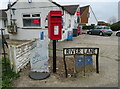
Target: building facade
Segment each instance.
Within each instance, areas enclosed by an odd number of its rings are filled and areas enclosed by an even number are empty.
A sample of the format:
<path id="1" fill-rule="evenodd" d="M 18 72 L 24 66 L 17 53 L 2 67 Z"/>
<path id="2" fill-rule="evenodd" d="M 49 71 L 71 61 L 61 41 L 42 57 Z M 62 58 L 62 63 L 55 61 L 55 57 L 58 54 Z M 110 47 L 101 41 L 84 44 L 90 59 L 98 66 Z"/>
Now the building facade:
<path id="1" fill-rule="evenodd" d="M 77 14 L 76 14 L 79 8 L 79 5 L 66 5 L 62 6 L 64 10 L 63 13 L 64 11 L 63 20 L 63 29 L 62 29 L 63 31 L 62 35 L 63 33 L 62 40 L 66 40 L 68 35 L 69 30 L 70 31 L 73 32 L 73 28 L 74 30 L 76 28 L 77 30 L 77 27 L 79 23 L 79 21 L 77 24 L 77 18 L 78 18 Z M 80 18 L 80 15 L 79 16 Z"/>
<path id="2" fill-rule="evenodd" d="M 62 26 L 62 37 L 61 41 L 65 40 L 67 39 L 68 31 L 70 31 L 74 30 L 72 29 L 77 27 L 77 18 L 78 18 L 76 13 L 79 7 L 79 5 L 76 5 L 62 6 L 57 3 L 50 0 L 39 0 L 41 1 L 36 0 L 32 0 L 32 2 L 29 2 L 29 0 L 17 0 L 17 1 L 7 12 L 8 21 L 8 25 L 11 25 L 11 23 L 17 25 L 17 33 L 15 34 L 10 34 L 10 39 L 23 40 L 30 40 L 34 38 L 39 38 L 40 34 L 40 32 L 44 31 L 45 32 L 45 36 L 48 40 L 47 36 L 48 38 L 48 13 L 52 10 L 61 10 L 63 15 L 62 18 L 63 21 Z M 12 22 L 11 20 L 12 18 Z"/>
<path id="3" fill-rule="evenodd" d="M 62 10 L 61 7 L 59 7 L 53 3 L 51 2 L 53 1 L 45 0 L 39 0 L 41 1 L 36 0 L 32 0 L 32 2 L 29 2 L 29 0 L 18 0 L 7 12 L 6 10 L 8 19 L 8 25 L 11 25 L 11 23 L 16 25 L 17 26 L 17 30 L 16 34 L 9 34 L 10 38 L 10 39 L 21 40 L 30 40 L 35 38 L 39 38 L 40 36 L 40 32 L 44 32 L 46 34 L 44 34 L 47 39 L 48 39 L 48 28 L 46 28 L 47 23 L 47 19 L 48 13 L 52 10 Z"/>
<path id="4" fill-rule="evenodd" d="M 49 41 L 48 36 L 48 13 L 52 10 L 61 10 L 63 15 L 62 18 L 62 36 L 61 42 L 62 41 L 67 39 L 68 31 L 71 31 L 78 26 L 79 22 L 77 24 L 77 21 L 78 17 L 76 13 L 78 9 L 79 12 L 80 10 L 79 5 L 74 5 L 62 6 L 57 3 L 52 1 L 53 0 L 39 0 L 41 1 L 36 0 L 32 0 L 32 2 L 29 2 L 29 0 L 17 0 L 17 2 L 7 11 L 8 21 L 8 25 L 12 24 L 16 24 L 17 26 L 17 33 L 15 34 L 10 34 L 10 39 L 23 40 L 30 40 L 34 38 L 39 38 L 40 34 L 40 32 L 44 31 L 45 32 L 45 36 Z M 12 22 L 11 20 L 12 18 Z"/>
<path id="5" fill-rule="evenodd" d="M 97 25 L 98 21 L 90 5 L 89 5 L 87 6 L 80 7 L 80 14 L 81 12 L 80 20 L 80 24 L 92 25 L 91 24 Z"/>

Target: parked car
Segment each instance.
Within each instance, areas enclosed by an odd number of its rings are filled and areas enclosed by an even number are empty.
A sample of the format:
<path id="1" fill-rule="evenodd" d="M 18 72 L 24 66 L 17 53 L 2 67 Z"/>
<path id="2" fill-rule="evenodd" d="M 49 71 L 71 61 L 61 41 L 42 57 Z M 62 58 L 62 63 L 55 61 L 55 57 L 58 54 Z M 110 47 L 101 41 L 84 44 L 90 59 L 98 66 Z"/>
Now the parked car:
<path id="1" fill-rule="evenodd" d="M 102 36 L 106 35 L 111 36 L 113 32 L 112 31 L 110 28 L 111 27 L 105 26 L 97 26 L 93 29 L 91 29 L 87 31 L 87 34 L 92 35 L 98 35 Z"/>
<path id="2" fill-rule="evenodd" d="M 116 32 L 116 36 L 120 37 L 120 30 Z"/>

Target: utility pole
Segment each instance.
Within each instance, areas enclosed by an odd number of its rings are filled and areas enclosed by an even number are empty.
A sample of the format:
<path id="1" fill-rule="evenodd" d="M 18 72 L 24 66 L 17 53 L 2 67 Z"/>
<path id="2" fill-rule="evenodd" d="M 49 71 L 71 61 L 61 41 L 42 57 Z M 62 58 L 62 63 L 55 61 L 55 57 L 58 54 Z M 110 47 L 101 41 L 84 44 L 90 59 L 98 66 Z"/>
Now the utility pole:
<path id="1" fill-rule="evenodd" d="M 5 43 L 8 49 L 8 46 L 3 34 L 3 30 L 4 30 L 6 29 L 1 29 L 2 41 L 2 46 L 3 50 L 4 60 L 3 58 L 5 68 L 6 74 L 7 72 L 7 63 L 6 58 L 5 45 L 4 45 Z"/>
<path id="2" fill-rule="evenodd" d="M 12 25 L 12 18 L 11 7 L 11 1 L 9 0 L 8 7 L 10 11 L 10 25 Z"/>

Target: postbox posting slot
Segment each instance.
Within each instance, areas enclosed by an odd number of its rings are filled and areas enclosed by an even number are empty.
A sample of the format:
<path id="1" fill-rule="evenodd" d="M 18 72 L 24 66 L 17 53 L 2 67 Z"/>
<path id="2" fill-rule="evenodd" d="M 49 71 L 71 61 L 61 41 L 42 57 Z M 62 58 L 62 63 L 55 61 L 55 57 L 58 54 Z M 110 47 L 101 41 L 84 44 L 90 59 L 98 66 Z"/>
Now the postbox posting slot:
<path id="1" fill-rule="evenodd" d="M 52 16 L 52 20 L 51 23 L 61 23 L 62 18 L 59 16 Z"/>

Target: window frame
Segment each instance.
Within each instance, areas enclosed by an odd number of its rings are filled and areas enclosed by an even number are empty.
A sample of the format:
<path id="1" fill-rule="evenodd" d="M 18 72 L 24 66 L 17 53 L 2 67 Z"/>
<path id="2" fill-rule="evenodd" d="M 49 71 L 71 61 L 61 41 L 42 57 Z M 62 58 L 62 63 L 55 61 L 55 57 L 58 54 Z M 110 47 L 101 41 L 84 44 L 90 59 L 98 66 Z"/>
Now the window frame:
<path id="1" fill-rule="evenodd" d="M 6 27 L 7 27 L 7 19 L 4 19 L 3 22 L 3 26 Z"/>
<path id="2" fill-rule="evenodd" d="M 22 16 L 22 22 L 23 28 L 41 28 L 41 22 L 42 24 L 41 19 L 41 13 L 23 13 Z M 39 19 L 40 21 L 39 26 L 24 26 L 24 21 L 23 20 L 26 19 Z M 34 16 L 31 16 L 35 14 L 39 14 L 39 17 L 32 17 Z M 30 15 L 30 17 L 23 17 L 23 15 Z"/>

